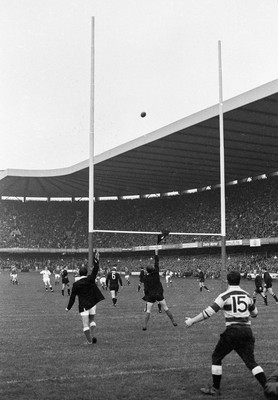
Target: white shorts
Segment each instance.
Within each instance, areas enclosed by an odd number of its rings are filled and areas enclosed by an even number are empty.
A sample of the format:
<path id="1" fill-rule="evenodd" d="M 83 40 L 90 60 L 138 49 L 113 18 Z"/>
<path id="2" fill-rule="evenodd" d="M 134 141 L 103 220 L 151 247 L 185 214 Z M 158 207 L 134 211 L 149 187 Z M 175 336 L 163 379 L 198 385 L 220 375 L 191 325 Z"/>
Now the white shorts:
<path id="1" fill-rule="evenodd" d="M 103 277 L 101 278 L 100 279 L 100 283 L 102 284 L 106 284 L 106 279 L 107 278 Z"/>
<path id="2" fill-rule="evenodd" d="M 130 275 L 125 275 L 125 279 L 128 280 L 130 277 Z"/>
<path id="3" fill-rule="evenodd" d="M 85 310 L 79 314 L 82 316 L 95 315 L 96 313 L 96 304 L 95 306 L 87 310 Z"/>

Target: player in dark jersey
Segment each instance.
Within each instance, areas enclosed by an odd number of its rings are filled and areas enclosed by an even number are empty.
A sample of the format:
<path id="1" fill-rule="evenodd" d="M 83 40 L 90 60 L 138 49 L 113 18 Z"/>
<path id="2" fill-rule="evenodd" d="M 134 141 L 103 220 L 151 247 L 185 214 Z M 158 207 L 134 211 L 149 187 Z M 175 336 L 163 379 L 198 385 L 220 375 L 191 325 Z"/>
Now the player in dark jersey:
<path id="1" fill-rule="evenodd" d="M 269 272 L 265 269 L 263 270 L 264 288 L 264 294 L 267 298 L 267 296 L 268 291 L 272 296 L 277 304 L 278 304 L 278 299 L 276 295 L 273 290 L 272 285 L 273 280 Z"/>
<path id="2" fill-rule="evenodd" d="M 85 335 L 87 340 L 86 344 L 90 345 L 97 342 L 97 340 L 94 334 L 96 327 L 95 317 L 96 313 L 96 306 L 98 302 L 104 300 L 104 296 L 103 296 L 95 282 L 97 274 L 99 270 L 99 254 L 96 249 L 93 254 L 93 267 L 92 271 L 90 275 L 88 275 L 88 270 L 85 266 L 81 266 L 79 270 L 80 279 L 79 279 L 73 283 L 72 290 L 68 305 L 66 309 L 67 313 L 71 309 L 74 304 L 77 295 L 79 302 L 79 312 L 82 319 L 83 331 Z"/>
<path id="3" fill-rule="evenodd" d="M 69 281 L 67 268 L 63 268 L 61 272 L 62 284 L 62 295 L 64 296 L 65 287 L 67 287 L 67 291 L 69 296 L 70 294 L 70 285 Z"/>
<path id="4" fill-rule="evenodd" d="M 173 316 L 166 303 L 163 292 L 163 287 L 160 280 L 159 269 L 159 263 L 158 250 L 156 247 L 155 252 L 155 262 L 154 267 L 147 267 L 147 274 L 144 279 L 144 290 L 145 294 L 143 300 L 147 302 L 147 309 L 143 329 L 144 331 L 147 330 L 147 326 L 153 306 L 156 301 L 160 304 L 172 322 L 173 326 L 177 326 Z"/>
<path id="5" fill-rule="evenodd" d="M 257 294 L 261 295 L 262 299 L 263 298 L 265 306 L 266 305 L 268 305 L 267 300 L 267 298 L 263 292 L 264 292 L 264 284 L 262 276 L 260 273 L 258 273 L 255 278 L 255 289 L 253 293 L 253 299 L 254 305 L 256 302 L 256 298 Z"/>
<path id="6" fill-rule="evenodd" d="M 200 269 L 197 269 L 198 273 L 199 286 L 200 292 L 202 292 L 203 288 L 207 290 L 208 292 L 210 291 L 206 285 L 205 284 L 205 276 L 204 272 Z"/>
<path id="7" fill-rule="evenodd" d="M 256 317 L 258 312 L 251 296 L 239 286 L 241 277 L 239 271 L 230 271 L 227 275 L 228 289 L 217 297 L 212 305 L 208 307 L 199 314 L 193 318 L 186 318 L 185 323 L 187 327 L 210 317 L 221 309 L 224 311 L 226 330 L 221 334 L 218 342 L 212 355 L 212 374 L 213 386 L 206 388 L 201 388 L 202 393 L 208 395 L 216 396 L 220 395 L 220 386 L 222 374 L 222 360 L 234 349 L 264 389 L 266 382 L 266 377 L 262 367 L 257 364 L 254 357 L 254 347 L 255 339 L 252 332 L 251 327 L 250 317 Z"/>
<path id="8" fill-rule="evenodd" d="M 123 286 L 121 277 L 119 273 L 117 272 L 117 268 L 113 266 L 112 271 L 109 272 L 106 279 L 106 285 L 109 289 L 111 294 L 112 300 L 113 305 L 116 306 L 117 300 L 117 296 L 119 289 L 119 285 Z"/>

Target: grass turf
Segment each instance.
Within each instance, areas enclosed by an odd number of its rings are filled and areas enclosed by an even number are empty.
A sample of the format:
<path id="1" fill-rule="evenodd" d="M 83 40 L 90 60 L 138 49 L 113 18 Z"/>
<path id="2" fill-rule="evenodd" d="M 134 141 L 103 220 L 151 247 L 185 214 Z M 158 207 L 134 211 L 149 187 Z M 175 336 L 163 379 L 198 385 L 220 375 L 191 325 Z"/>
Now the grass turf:
<path id="1" fill-rule="evenodd" d="M 211 355 L 220 334 L 224 329 L 224 318 L 221 312 L 206 321 L 187 329 L 184 324 L 184 316 L 193 316 L 211 303 L 222 290 L 220 280 L 206 280 L 211 292 L 199 292 L 198 282 L 194 279 L 175 278 L 171 287 L 167 288 L 164 282 L 165 296 L 168 305 L 178 323 L 174 328 L 165 313 L 159 314 L 155 304 L 147 332 L 142 331 L 144 302 L 141 300 L 142 292 L 137 292 L 138 277 L 132 277 L 130 286 L 125 285 L 119 292 L 117 307 L 113 307 L 109 292 L 104 290 L 105 300 L 97 306 L 97 344 L 90 346 L 83 345 L 86 341 L 76 303 L 69 313 L 64 312 L 69 296 L 61 296 L 61 287 L 54 286 L 54 293 L 44 291 L 41 275 L 35 272 L 19 273 L 19 286 L 10 284 L 8 273 L 2 272 L 0 276 L 1 301 L 0 306 L 1 379 L 0 386 L 0 398 L 4 400 L 46 400 L 50 399 L 99 400 L 140 400 L 147 399 L 158 400 L 205 399 L 199 389 L 211 382 Z M 256 339 L 255 355 L 257 362 L 264 368 L 267 375 L 277 367 L 277 338 L 278 306 L 269 294 L 269 306 L 264 306 L 262 299 L 258 296 L 257 303 L 260 315 L 251 322 Z M 223 361 L 223 376 L 221 385 L 222 399 L 229 400 L 243 400 L 264 399 L 262 389 L 236 354 L 232 353 Z M 254 287 L 254 282 L 242 280 L 242 287 L 252 294 Z M 278 284 L 274 282 L 274 291 Z"/>

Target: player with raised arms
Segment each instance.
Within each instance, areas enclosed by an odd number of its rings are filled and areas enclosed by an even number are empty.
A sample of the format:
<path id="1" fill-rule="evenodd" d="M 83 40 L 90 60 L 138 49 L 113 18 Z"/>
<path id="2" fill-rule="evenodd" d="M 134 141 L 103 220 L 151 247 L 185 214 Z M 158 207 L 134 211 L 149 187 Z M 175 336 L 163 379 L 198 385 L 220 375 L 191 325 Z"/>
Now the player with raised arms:
<path id="1" fill-rule="evenodd" d="M 164 296 L 164 292 L 163 287 L 160 280 L 159 269 L 159 265 L 158 246 L 155 249 L 155 259 L 154 266 L 149 266 L 146 268 L 147 274 L 144 278 L 144 294 L 143 300 L 146 301 L 146 311 L 144 323 L 143 330 L 146 331 L 152 309 L 155 302 L 157 302 L 163 309 L 171 321 L 174 326 L 177 326 L 172 313 L 169 309 L 166 303 Z M 158 236 L 157 244 L 167 236 L 169 232 L 165 232 Z"/>
<path id="2" fill-rule="evenodd" d="M 84 266 L 80 267 L 79 271 L 80 279 L 73 283 L 72 290 L 67 308 L 66 309 L 67 313 L 71 309 L 74 304 L 77 295 L 79 302 L 79 312 L 81 316 L 83 325 L 83 331 L 85 335 L 87 340 L 86 344 L 90 344 L 98 342 L 95 336 L 95 332 L 96 325 L 95 320 L 96 308 L 96 304 L 105 299 L 98 287 L 95 281 L 99 268 L 99 254 L 97 250 L 95 250 L 93 256 L 93 267 L 92 272 L 88 277 L 88 269 Z"/>

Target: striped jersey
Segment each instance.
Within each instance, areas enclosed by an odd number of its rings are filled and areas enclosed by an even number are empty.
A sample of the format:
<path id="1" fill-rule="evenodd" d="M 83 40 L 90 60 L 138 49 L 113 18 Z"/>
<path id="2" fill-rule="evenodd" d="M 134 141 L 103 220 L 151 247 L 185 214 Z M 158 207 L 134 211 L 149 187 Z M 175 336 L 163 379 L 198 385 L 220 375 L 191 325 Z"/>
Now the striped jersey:
<path id="1" fill-rule="evenodd" d="M 227 290 L 219 295 L 214 301 L 214 303 L 203 311 L 203 315 L 205 319 L 211 317 L 215 313 L 222 309 L 224 313 L 225 321 L 226 326 L 236 325 L 251 326 L 250 317 L 257 317 L 257 309 L 250 295 L 239 286 L 230 285 Z"/>

